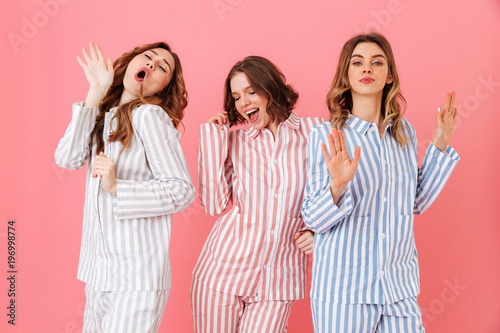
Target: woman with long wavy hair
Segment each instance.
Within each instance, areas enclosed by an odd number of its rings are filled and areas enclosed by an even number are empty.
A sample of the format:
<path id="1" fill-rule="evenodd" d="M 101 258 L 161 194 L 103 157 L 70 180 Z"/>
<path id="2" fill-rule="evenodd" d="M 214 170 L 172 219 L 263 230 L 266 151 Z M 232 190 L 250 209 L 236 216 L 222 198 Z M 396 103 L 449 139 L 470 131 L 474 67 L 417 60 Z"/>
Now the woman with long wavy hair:
<path id="1" fill-rule="evenodd" d="M 63 168 L 77 169 L 87 163 L 87 176 L 80 261 L 77 278 L 86 283 L 86 301 L 83 332 L 158 332 L 171 287 L 171 270 L 168 256 L 172 214 L 187 208 L 193 201 L 195 192 L 179 141 L 181 135 L 176 129 L 181 123 L 187 102 L 187 95 L 179 59 L 166 43 L 161 42 L 139 46 L 122 55 L 113 64 L 110 59 L 105 60 L 100 47 L 90 42 L 90 54 L 83 49 L 84 60 L 77 58 L 90 85 L 85 102 L 74 103 L 71 121 L 55 152 L 56 163 Z"/>
<path id="2" fill-rule="evenodd" d="M 414 127 L 402 116 L 407 104 L 400 91 L 400 83 L 391 46 L 384 36 L 376 33 L 354 36 L 344 45 L 327 99 L 331 120 L 318 126 L 311 131 L 307 149 L 307 181 L 302 212 L 305 223 L 315 234 L 311 302 L 315 332 L 424 332 L 421 315 L 417 300 L 419 289 L 419 270 L 413 230 L 414 214 L 421 214 L 434 202 L 459 160 L 458 154 L 448 145 L 456 126 L 455 92 L 447 94 L 444 109 L 438 108 L 435 133 L 420 169 L 417 163 L 417 141 Z"/>
<path id="3" fill-rule="evenodd" d="M 268 59 L 257 56 L 249 56 L 234 65 L 226 78 L 224 90 L 224 111 L 209 119 L 207 123 L 201 125 L 201 135 L 199 147 L 199 190 L 202 206 L 209 215 L 218 215 L 224 213 L 217 221 L 207 239 L 193 273 L 191 298 L 195 329 L 196 333 L 267 332 L 286 332 L 289 314 L 295 302 L 305 297 L 307 270 L 307 254 L 311 254 L 314 237 L 312 232 L 306 228 L 300 215 L 305 179 L 305 152 L 308 134 L 312 128 L 323 121 L 319 118 L 301 118 L 293 111 L 299 94 L 287 82 L 281 71 Z M 238 129 L 230 131 L 230 127 L 250 123 L 247 129 Z"/>

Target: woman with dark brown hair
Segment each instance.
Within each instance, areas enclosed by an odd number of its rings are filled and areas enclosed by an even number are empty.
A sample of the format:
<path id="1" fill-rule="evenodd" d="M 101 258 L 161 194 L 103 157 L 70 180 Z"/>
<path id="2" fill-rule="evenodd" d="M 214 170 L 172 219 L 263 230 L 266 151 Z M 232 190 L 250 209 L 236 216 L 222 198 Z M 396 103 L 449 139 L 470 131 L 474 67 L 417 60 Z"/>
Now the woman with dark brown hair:
<path id="1" fill-rule="evenodd" d="M 229 73 L 225 82 L 224 104 L 225 110 L 201 125 L 201 137 L 199 147 L 199 190 L 202 206 L 209 215 L 218 215 L 227 210 L 230 201 L 233 205 L 216 223 L 209 235 L 193 273 L 191 292 L 192 311 L 194 318 L 195 332 L 285 332 L 291 308 L 296 301 L 305 297 L 307 270 L 307 255 L 312 251 L 313 233 L 305 228 L 300 213 L 303 192 L 305 184 L 305 151 L 308 135 L 311 129 L 323 120 L 319 118 L 301 118 L 293 112 L 298 96 L 297 92 L 286 81 L 285 77 L 273 63 L 263 57 L 251 56 L 235 64 Z M 230 127 L 247 123 L 251 124 L 249 128 L 230 131 Z"/>
<path id="2" fill-rule="evenodd" d="M 403 116 L 406 103 L 400 91 L 400 83 L 391 46 L 381 34 L 374 33 L 354 37 L 344 44 L 327 99 L 331 120 L 316 127 L 311 132 L 307 149 L 307 181 L 302 212 L 306 226 L 316 232 L 315 238 L 311 301 L 315 332 L 357 332 L 361 333 L 386 332 L 423 332 L 421 313 L 417 301 L 419 290 L 419 269 L 413 231 L 414 214 L 421 214 L 434 202 L 459 160 L 458 154 L 448 145 L 456 126 L 455 92 L 447 93 L 444 109 L 438 108 L 434 137 L 427 151 L 421 169 L 417 163 L 417 142 L 415 130 Z"/>
<path id="3" fill-rule="evenodd" d="M 171 287 L 171 270 L 168 256 L 172 214 L 188 207 L 193 200 L 195 192 L 179 141 L 181 135 L 176 129 L 180 124 L 188 100 L 179 59 L 167 44 L 161 42 L 139 46 L 124 54 L 113 63 L 109 59 L 105 61 L 100 47 L 90 43 L 90 54 L 83 49 L 84 60 L 77 58 L 84 71 L 90 86 L 85 103 L 74 103 L 71 121 L 57 148 L 55 155 L 57 164 L 63 168 L 77 169 L 87 163 L 87 188 L 85 196 L 83 228 L 78 278 L 86 283 L 86 301 L 83 332 L 158 332 Z"/>

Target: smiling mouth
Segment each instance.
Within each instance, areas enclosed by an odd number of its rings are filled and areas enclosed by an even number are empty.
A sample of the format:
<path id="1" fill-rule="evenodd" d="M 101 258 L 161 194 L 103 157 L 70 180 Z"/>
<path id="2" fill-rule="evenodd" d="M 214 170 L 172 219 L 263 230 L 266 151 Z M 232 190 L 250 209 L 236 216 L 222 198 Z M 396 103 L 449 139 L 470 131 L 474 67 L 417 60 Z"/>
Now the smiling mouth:
<path id="1" fill-rule="evenodd" d="M 138 82 L 141 82 L 148 76 L 149 72 L 147 68 L 142 68 L 136 73 L 135 78 Z"/>
<path id="2" fill-rule="evenodd" d="M 246 114 L 249 118 L 250 121 L 253 122 L 257 120 L 259 116 L 259 108 L 255 108 L 246 112 Z"/>

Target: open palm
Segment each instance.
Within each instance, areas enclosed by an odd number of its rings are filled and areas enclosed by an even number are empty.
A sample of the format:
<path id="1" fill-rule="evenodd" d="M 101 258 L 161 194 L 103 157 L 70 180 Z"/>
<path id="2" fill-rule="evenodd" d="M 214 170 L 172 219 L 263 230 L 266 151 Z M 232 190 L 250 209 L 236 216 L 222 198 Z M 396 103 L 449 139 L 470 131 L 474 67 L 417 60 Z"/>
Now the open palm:
<path id="1" fill-rule="evenodd" d="M 339 130 L 332 128 L 332 133 L 328 135 L 329 147 L 330 154 L 328 151 L 325 144 L 321 144 L 324 157 L 326 161 L 329 172 L 332 178 L 332 184 L 336 189 L 340 189 L 343 191 L 349 182 L 354 178 L 360 157 L 360 147 L 356 148 L 353 161 L 352 162 L 348 154 L 343 133 Z"/>

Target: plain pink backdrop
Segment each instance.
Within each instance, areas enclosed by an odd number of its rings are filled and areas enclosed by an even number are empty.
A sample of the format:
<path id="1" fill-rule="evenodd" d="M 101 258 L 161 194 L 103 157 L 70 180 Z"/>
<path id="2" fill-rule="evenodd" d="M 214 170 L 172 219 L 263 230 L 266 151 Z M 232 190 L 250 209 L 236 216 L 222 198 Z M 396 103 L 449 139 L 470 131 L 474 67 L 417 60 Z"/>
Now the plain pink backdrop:
<path id="1" fill-rule="evenodd" d="M 463 1 L 364 0 L 356 1 L 188 0 L 178 1 L 125 1 L 121 4 L 94 0 L 1 0 L 1 76 L 0 251 L 0 331 L 5 332 L 81 332 L 85 285 L 76 279 L 85 186 L 84 170 L 69 171 L 58 168 L 54 161 L 54 151 L 70 120 L 72 103 L 85 98 L 88 84 L 75 58 L 90 40 L 100 44 L 106 54 L 114 59 L 136 45 L 161 40 L 169 42 L 181 58 L 190 98 L 184 121 L 185 131 L 182 142 L 193 180 L 197 181 L 197 145 L 200 123 L 221 110 L 223 81 L 230 67 L 238 60 L 252 54 L 265 56 L 277 64 L 300 93 L 297 113 L 302 116 L 327 116 L 325 96 L 333 76 L 341 45 L 354 34 L 375 29 L 385 34 L 392 44 L 408 108 L 406 115 L 419 134 L 419 160 L 433 133 L 435 112 L 449 90 L 456 89 L 460 120 L 452 145 L 460 153 L 461 161 L 434 206 L 422 216 L 416 216 L 415 230 L 421 270 L 421 292 L 419 299 L 427 332 L 500 332 L 500 270 L 499 179 L 498 166 L 500 162 L 498 140 L 500 81 L 500 2 L 495 0 Z M 192 332 L 189 293 L 191 273 L 203 244 L 215 220 L 204 213 L 197 199 L 189 209 L 174 216 L 172 238 L 170 246 L 173 271 L 173 287 L 160 332 Z M 16 221 L 17 278 L 16 285 L 16 326 L 7 325 L 7 222 L 10 218 Z M 312 332 L 309 302 L 303 299 L 293 308 L 289 323 L 289 333 Z"/>

